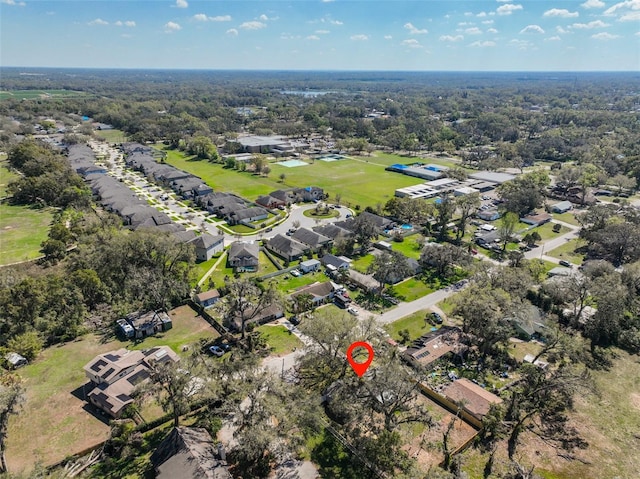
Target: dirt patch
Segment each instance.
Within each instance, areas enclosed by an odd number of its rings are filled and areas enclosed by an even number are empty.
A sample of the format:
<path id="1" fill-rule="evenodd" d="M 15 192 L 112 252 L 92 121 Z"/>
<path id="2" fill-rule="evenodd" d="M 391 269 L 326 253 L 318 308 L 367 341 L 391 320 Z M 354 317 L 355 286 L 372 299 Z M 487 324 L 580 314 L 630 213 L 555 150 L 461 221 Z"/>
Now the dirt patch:
<path id="1" fill-rule="evenodd" d="M 640 393 L 631 393 L 630 396 L 630 401 L 631 405 L 637 409 L 640 409 Z"/>

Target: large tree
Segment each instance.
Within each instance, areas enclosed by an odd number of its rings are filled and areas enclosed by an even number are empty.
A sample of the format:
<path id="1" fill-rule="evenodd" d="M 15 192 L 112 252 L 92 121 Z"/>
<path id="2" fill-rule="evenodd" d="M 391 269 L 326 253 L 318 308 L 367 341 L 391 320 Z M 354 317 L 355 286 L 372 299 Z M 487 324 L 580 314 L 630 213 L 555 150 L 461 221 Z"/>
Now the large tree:
<path id="1" fill-rule="evenodd" d="M 412 271 L 408 264 L 408 259 L 402 253 L 395 251 L 389 252 L 382 252 L 376 255 L 367 270 L 367 274 L 371 274 L 380 284 L 379 292 L 382 293 L 386 285 L 396 283 L 401 280 L 410 275 Z"/>
<path id="2" fill-rule="evenodd" d="M 471 258 L 465 249 L 448 243 L 428 243 L 423 247 L 419 261 L 423 268 L 434 268 L 436 275 L 446 280 L 452 273 L 456 266 L 462 267 L 467 265 L 471 262 Z"/>
<path id="3" fill-rule="evenodd" d="M 256 284 L 254 280 L 247 278 L 240 278 L 234 280 L 227 284 L 228 293 L 224 298 L 227 316 L 232 322 L 236 317 L 240 324 L 242 339 L 244 339 L 247 323 L 258 317 L 263 313 L 265 309 L 280 303 L 280 298 L 274 285 L 270 284 L 266 286 Z"/>
<path id="4" fill-rule="evenodd" d="M 523 216 L 540 207 L 544 200 L 544 191 L 550 182 L 548 174 L 545 171 L 537 170 L 518 176 L 513 180 L 500 185 L 497 190 L 498 194 L 503 201 L 502 208 L 510 212 L 516 213 L 519 217 Z"/>
<path id="5" fill-rule="evenodd" d="M 459 196 L 454 200 L 457 210 L 460 215 L 458 222 L 456 234 L 456 242 L 459 242 L 466 232 L 467 224 L 469 219 L 477 210 L 481 204 L 479 193 L 474 193 L 472 194 Z"/>

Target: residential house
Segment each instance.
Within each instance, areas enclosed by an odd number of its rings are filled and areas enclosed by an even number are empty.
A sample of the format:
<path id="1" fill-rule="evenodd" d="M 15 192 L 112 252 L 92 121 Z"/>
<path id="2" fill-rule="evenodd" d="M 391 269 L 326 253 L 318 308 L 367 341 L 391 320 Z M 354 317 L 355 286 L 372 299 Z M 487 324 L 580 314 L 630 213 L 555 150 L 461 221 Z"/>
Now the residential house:
<path id="1" fill-rule="evenodd" d="M 300 263 L 299 268 L 304 274 L 312 272 L 319 271 L 321 265 L 320 261 L 315 259 L 311 259 L 311 260 L 304 261 Z"/>
<path id="2" fill-rule="evenodd" d="M 348 270 L 350 266 L 351 260 L 345 257 L 341 256 L 339 257 L 332 254 L 325 254 L 320 260 L 323 265 L 328 268 L 335 269 Z"/>
<path id="3" fill-rule="evenodd" d="M 310 285 L 307 285 L 300 288 L 295 292 L 290 295 L 292 302 L 296 303 L 301 296 L 310 295 L 313 306 L 314 308 L 328 301 L 332 300 L 335 291 L 334 284 L 329 281 L 325 282 L 317 282 Z"/>
<path id="4" fill-rule="evenodd" d="M 527 340 L 544 337 L 547 333 L 547 328 L 546 323 L 539 308 L 533 305 L 529 305 L 520 308 L 507 318 L 507 321 L 511 324 L 519 338 Z"/>
<path id="5" fill-rule="evenodd" d="M 268 211 L 261 207 L 252 207 L 236 210 L 225 216 L 226 220 L 230 225 L 243 224 L 263 220 L 268 218 Z"/>
<path id="6" fill-rule="evenodd" d="M 462 409 L 480 421 L 489 411 L 492 404 L 498 404 L 502 403 L 502 399 L 496 395 L 484 389 L 480 386 L 465 378 L 461 378 L 453 381 L 442 390 L 441 394 L 446 398 L 456 404 L 461 405 Z"/>
<path id="7" fill-rule="evenodd" d="M 155 477 L 159 479 L 233 479 L 227 466 L 226 455 L 224 448 L 221 444 L 215 444 L 208 431 L 204 428 L 200 428 L 179 426 L 174 428 L 149 458 L 155 469 Z"/>
<path id="8" fill-rule="evenodd" d="M 485 221 L 494 221 L 500 218 L 500 214 L 497 209 L 490 209 L 488 210 L 481 210 L 476 213 L 476 216 L 480 219 L 484 220 Z"/>
<path id="9" fill-rule="evenodd" d="M 521 222 L 535 226 L 539 226 L 548 222 L 551 221 L 552 217 L 549 213 L 541 213 L 539 214 L 531 214 L 521 218 L 520 219 Z"/>
<path id="10" fill-rule="evenodd" d="M 132 393 L 135 387 L 149 379 L 151 370 L 158 365 L 178 362 L 180 357 L 167 346 L 159 346 L 143 351 L 133 351 L 122 349 L 99 355 L 84 366 L 84 371 L 92 386 L 87 398 L 91 403 L 114 418 L 119 418 L 127 406 L 133 403 Z"/>
<path id="11" fill-rule="evenodd" d="M 302 200 L 306 202 L 319 201 L 325 198 L 324 192 L 322 188 L 313 186 L 309 186 L 301 189 L 297 189 L 296 192 L 302 199 Z"/>
<path id="12" fill-rule="evenodd" d="M 285 203 L 285 205 L 290 205 L 300 200 L 300 199 L 293 189 L 288 190 L 277 190 L 270 193 L 268 195 L 279 200 Z"/>
<path id="13" fill-rule="evenodd" d="M 159 332 L 163 332 L 172 329 L 172 322 L 168 314 L 163 311 L 151 311 L 144 313 L 136 312 L 128 314 L 125 318 L 134 331 L 134 338 L 142 338 L 154 335 Z"/>
<path id="14" fill-rule="evenodd" d="M 201 306 L 205 308 L 211 307 L 218 302 L 220 298 L 220 294 L 217 289 L 213 289 L 208 291 L 199 293 L 195 295 L 195 302 Z"/>
<path id="15" fill-rule="evenodd" d="M 435 361 L 447 355 L 451 354 L 461 356 L 466 350 L 466 346 L 460 343 L 461 334 L 461 330 L 456 327 L 443 326 L 435 331 L 428 332 L 412 343 L 403 354 L 403 358 L 411 365 L 421 367 L 431 367 Z"/>
<path id="16" fill-rule="evenodd" d="M 233 268 L 235 272 L 254 272 L 258 270 L 259 262 L 259 248 L 258 244 L 251 242 L 239 242 L 239 241 L 231 244 L 228 254 L 228 258 L 227 262 L 228 266 Z"/>
<path id="17" fill-rule="evenodd" d="M 281 234 L 280 233 L 266 242 L 265 247 L 270 251 L 287 261 L 291 262 L 300 259 L 308 250 L 307 246 L 293 239 Z"/>
<path id="18" fill-rule="evenodd" d="M 208 233 L 204 233 L 189 242 L 195 246 L 196 257 L 198 261 L 206 261 L 212 258 L 215 254 L 220 253 L 224 250 L 224 236 L 220 235 L 214 236 Z"/>
<path id="19" fill-rule="evenodd" d="M 561 214 L 566 212 L 572 209 L 573 208 L 573 204 L 569 201 L 562 201 L 551 205 L 550 209 L 552 213 L 556 213 Z"/>
<path id="20" fill-rule="evenodd" d="M 332 244 L 332 239 L 319 233 L 306 228 L 298 228 L 291 236 L 292 238 L 308 246 L 308 247 L 312 252 L 316 252 L 322 248 L 330 248 Z"/>
<path id="21" fill-rule="evenodd" d="M 287 203 L 280 199 L 274 197 L 270 195 L 264 195 L 258 197 L 255 202 L 259 205 L 264 207 L 268 209 L 272 209 L 281 208 L 285 207 Z"/>
<path id="22" fill-rule="evenodd" d="M 246 311 L 245 317 L 250 318 L 246 323 L 252 323 L 260 325 L 270 322 L 283 317 L 284 316 L 284 312 L 282 308 L 279 304 L 273 304 L 263 309 L 262 309 L 255 313 L 255 309 L 253 310 Z M 236 331 L 240 331 L 242 326 L 242 321 L 239 314 L 235 314 L 234 316 L 225 318 L 227 321 L 230 328 Z"/>
<path id="23" fill-rule="evenodd" d="M 354 233 L 350 230 L 342 227 L 334 223 L 330 223 L 325 225 L 313 227 L 313 231 L 314 231 L 324 236 L 329 238 L 334 241 L 341 239 L 349 238 L 354 236 Z"/>

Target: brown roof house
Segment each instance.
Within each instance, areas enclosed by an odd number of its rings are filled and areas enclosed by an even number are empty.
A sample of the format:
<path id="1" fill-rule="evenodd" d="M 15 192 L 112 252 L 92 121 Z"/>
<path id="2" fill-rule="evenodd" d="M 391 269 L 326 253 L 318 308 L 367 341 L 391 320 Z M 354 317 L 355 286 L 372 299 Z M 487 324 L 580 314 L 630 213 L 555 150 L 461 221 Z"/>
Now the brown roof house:
<path id="1" fill-rule="evenodd" d="M 236 242 L 232 243 L 228 253 L 228 258 L 227 260 L 228 266 L 233 268 L 235 272 L 254 272 L 258 270 L 259 262 L 259 247 L 257 243 L 236 241 Z"/>
<path id="2" fill-rule="evenodd" d="M 266 248 L 287 261 L 294 261 L 299 259 L 308 251 L 308 247 L 304 244 L 280 234 L 278 234 L 265 243 Z"/>
<path id="3" fill-rule="evenodd" d="M 167 346 L 160 346 L 148 350 L 140 351 L 132 351 L 123 348 L 115 351 L 99 355 L 84 366 L 84 370 L 93 387 L 86 398 L 94 405 L 114 418 L 119 418 L 126 407 L 133 402 L 131 395 L 136 386 L 150 378 L 150 372 L 155 365 L 179 361 L 179 357 Z"/>
<path id="4" fill-rule="evenodd" d="M 480 386 L 465 378 L 461 378 L 454 381 L 444 388 L 441 394 L 451 401 L 461 405 L 463 410 L 467 412 L 479 420 L 482 420 L 483 416 L 487 414 L 492 404 L 497 404 L 502 403 L 502 399 L 496 395 L 484 389 Z"/>
<path id="5" fill-rule="evenodd" d="M 443 326 L 443 327 L 425 334 L 415 341 L 412 344 L 404 353 L 404 358 L 410 363 L 416 366 L 428 367 L 438 359 L 449 354 L 462 354 L 467 348 L 459 342 L 461 330 L 456 327 Z"/>
<path id="6" fill-rule="evenodd" d="M 295 292 L 290 295 L 291 301 L 296 304 L 299 298 L 304 295 L 309 295 L 314 306 L 317 306 L 332 299 L 334 294 L 335 288 L 334 284 L 329 281 L 324 282 L 317 282 L 300 288 Z"/>
<path id="7" fill-rule="evenodd" d="M 212 438 L 205 428 L 175 427 L 160 444 L 150 459 L 154 467 L 158 479 L 233 479 L 228 469 L 225 451 L 221 444 L 215 444 Z"/>
<path id="8" fill-rule="evenodd" d="M 220 293 L 217 289 L 213 289 L 208 291 L 202 292 L 195 295 L 195 302 L 202 306 L 202 307 L 207 308 L 212 306 L 219 301 L 220 297 Z"/>

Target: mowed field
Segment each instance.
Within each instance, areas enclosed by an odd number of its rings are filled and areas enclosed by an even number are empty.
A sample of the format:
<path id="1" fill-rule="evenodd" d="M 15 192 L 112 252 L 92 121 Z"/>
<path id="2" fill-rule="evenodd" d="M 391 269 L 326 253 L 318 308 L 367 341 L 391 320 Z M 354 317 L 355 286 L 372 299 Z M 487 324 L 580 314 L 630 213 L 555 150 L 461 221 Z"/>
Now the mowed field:
<path id="1" fill-rule="evenodd" d="M 30 260 L 40 256 L 41 243 L 46 240 L 53 215 L 53 209 L 38 209 L 26 206 L 18 206 L 0 203 L 0 266 L 21 261 Z"/>
<path id="2" fill-rule="evenodd" d="M 385 167 L 394 163 L 408 163 L 414 161 L 412 158 L 375 153 L 370 157 L 355 157 L 351 159 L 329 162 L 317 160 L 304 166 L 287 167 L 273 163 L 269 164 L 271 171 L 268 177 L 257 176 L 247 172 L 225 169 L 219 164 L 213 164 L 203 160 L 195 160 L 178 151 L 168 150 L 167 163 L 199 176 L 215 190 L 233 192 L 251 200 L 275 190 L 294 187 L 320 186 L 329 194 L 329 202 L 333 201 L 336 194 L 341 194 L 341 203 L 353 207 L 359 204 L 362 210 L 367 206 L 383 205 L 394 196 L 395 189 L 421 183 L 421 180 L 396 173 L 385 171 Z M 284 184 L 279 178 L 281 174 L 285 174 Z"/>
<path id="3" fill-rule="evenodd" d="M 104 338 L 91 334 L 68 343 L 45 349 L 34 362 L 18 370 L 26 389 L 26 401 L 20 413 L 10 419 L 6 454 L 10 471 L 16 472 L 32 470 L 37 462 L 47 465 L 60 461 L 65 457 L 99 443 L 108 437 L 110 428 L 102 416 L 92 413 L 83 397 L 84 387 L 88 382 L 82 367 L 97 355 L 125 347 L 129 349 L 146 349 L 159 345 L 168 345 L 179 354 L 189 354 L 192 350 L 183 351 L 183 346 L 194 344 L 201 338 L 214 339 L 219 335 L 211 326 L 186 305 L 169 312 L 173 322 L 173 329 L 137 344 L 121 341 L 115 338 Z M 149 420 L 154 418 L 144 417 Z"/>

